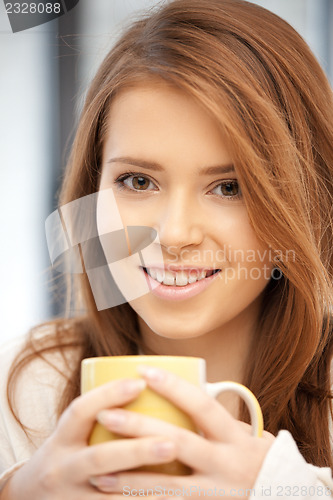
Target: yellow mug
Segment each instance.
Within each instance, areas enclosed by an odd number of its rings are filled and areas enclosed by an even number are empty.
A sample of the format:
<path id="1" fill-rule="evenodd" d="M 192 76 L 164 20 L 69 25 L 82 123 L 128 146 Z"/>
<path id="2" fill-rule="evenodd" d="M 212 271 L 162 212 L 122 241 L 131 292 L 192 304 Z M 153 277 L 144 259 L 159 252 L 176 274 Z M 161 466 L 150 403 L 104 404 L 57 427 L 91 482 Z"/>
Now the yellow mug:
<path id="1" fill-rule="evenodd" d="M 261 437 L 263 429 L 263 421 L 261 409 L 257 400 L 251 391 L 244 386 L 235 382 L 225 381 L 213 383 L 206 383 L 206 363 L 204 359 L 195 357 L 179 356 L 145 355 L 135 355 L 133 356 L 117 356 L 88 358 L 83 360 L 81 364 L 81 390 L 82 394 L 112 380 L 124 378 L 141 378 L 136 368 L 142 364 L 168 370 L 191 383 L 202 388 L 213 397 L 217 397 L 221 392 L 231 391 L 235 392 L 244 400 L 250 413 L 253 435 Z M 131 410 L 151 417 L 158 418 L 172 424 L 185 428 L 194 432 L 198 431 L 190 417 L 168 400 L 147 387 L 140 394 L 136 399 L 124 406 L 124 409 Z M 177 461 L 166 464 L 161 464 L 141 467 L 136 470 L 143 470 L 175 475 L 185 475 L 191 472 L 187 466 Z M 96 422 L 88 443 L 92 445 L 115 439 L 124 439 L 124 437 L 113 433 L 107 430 L 100 424 Z"/>

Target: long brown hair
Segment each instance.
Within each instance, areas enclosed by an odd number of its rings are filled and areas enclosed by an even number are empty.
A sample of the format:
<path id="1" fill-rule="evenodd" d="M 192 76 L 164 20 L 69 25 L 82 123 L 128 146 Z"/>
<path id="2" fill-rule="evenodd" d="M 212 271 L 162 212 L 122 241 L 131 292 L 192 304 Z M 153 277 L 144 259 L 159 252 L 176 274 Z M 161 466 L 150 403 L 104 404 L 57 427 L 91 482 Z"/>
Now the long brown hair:
<path id="1" fill-rule="evenodd" d="M 215 117 L 229 142 L 251 223 L 259 239 L 271 248 L 283 273 L 282 280 L 272 280 L 266 288 L 260 319 L 249 355 L 244 383 L 255 393 L 262 407 L 266 429 L 276 435 L 281 428 L 291 431 L 306 461 L 321 466 L 333 466 L 329 437 L 329 421 L 331 417 L 330 366 L 333 346 L 330 321 L 332 306 L 332 251 L 333 105 L 331 88 L 322 70 L 305 42 L 287 23 L 267 10 L 242 0 L 173 0 L 132 24 L 105 58 L 88 92 L 61 192 L 60 205 L 97 191 L 100 174 L 101 154 L 111 100 L 124 88 L 153 78 L 162 79 L 192 95 Z M 50 350 L 68 347 L 80 348 L 79 361 L 86 356 L 136 354 L 141 342 L 136 313 L 126 304 L 98 312 L 87 281 L 83 274 L 74 292 L 74 298 L 82 291 L 87 309 L 87 315 L 56 322 L 51 344 L 31 343 L 11 373 L 8 391 L 12 392 L 18 373 L 29 360 Z M 79 392 L 79 362 L 77 362 L 60 402 L 60 413 Z M 246 417 L 243 408 L 240 417 Z"/>

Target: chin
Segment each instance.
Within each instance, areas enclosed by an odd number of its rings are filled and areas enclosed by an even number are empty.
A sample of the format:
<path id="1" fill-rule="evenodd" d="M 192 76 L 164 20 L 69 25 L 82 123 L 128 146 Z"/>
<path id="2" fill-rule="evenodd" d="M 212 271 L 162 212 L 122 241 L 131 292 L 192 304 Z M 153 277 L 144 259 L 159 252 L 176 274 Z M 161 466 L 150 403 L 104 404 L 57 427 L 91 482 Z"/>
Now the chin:
<path id="1" fill-rule="evenodd" d="M 145 324 L 144 329 L 150 330 L 152 334 L 156 334 L 157 336 L 169 339 L 193 339 L 198 338 L 215 329 L 217 327 L 206 320 L 209 318 L 200 318 L 192 313 L 190 318 L 188 317 L 180 316 L 172 318 L 164 316 L 160 318 L 156 315 L 148 317 L 144 315 L 139 314 L 141 321 Z"/>
<path id="2" fill-rule="evenodd" d="M 192 329 L 186 329 L 182 326 L 176 329 L 174 328 L 171 330 L 167 328 L 146 323 L 147 325 L 153 333 L 160 337 L 177 340 L 198 338 L 206 333 L 201 330 L 199 331 L 195 331 Z"/>

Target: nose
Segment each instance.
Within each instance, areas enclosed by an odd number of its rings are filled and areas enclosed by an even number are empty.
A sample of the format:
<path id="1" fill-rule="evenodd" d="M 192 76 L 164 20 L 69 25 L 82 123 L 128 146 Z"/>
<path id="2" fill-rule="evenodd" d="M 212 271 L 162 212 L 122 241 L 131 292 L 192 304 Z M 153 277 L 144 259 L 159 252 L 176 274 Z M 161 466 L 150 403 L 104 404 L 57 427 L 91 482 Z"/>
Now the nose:
<path id="1" fill-rule="evenodd" d="M 180 252 L 184 247 L 200 245 L 204 237 L 203 215 L 198 205 L 195 201 L 190 199 L 180 192 L 178 195 L 171 196 L 166 201 L 158 215 L 158 219 L 157 228 L 161 245 L 168 253 L 175 252 Z"/>

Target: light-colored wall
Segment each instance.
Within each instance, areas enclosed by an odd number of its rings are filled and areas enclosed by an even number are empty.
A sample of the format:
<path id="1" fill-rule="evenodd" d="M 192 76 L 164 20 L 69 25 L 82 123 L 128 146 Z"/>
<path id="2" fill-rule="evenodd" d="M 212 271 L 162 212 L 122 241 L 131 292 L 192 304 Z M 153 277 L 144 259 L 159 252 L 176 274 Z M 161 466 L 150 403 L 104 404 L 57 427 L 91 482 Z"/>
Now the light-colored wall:
<path id="1" fill-rule="evenodd" d="M 333 71 L 331 58 L 333 50 L 332 38 L 333 26 L 333 17 L 332 0 L 248 0 L 270 10 L 286 20 L 297 30 L 310 46 L 333 83 Z"/>
<path id="2" fill-rule="evenodd" d="M 53 143 L 52 132 L 52 119 L 54 115 L 52 103 L 54 89 L 50 64 L 51 46 L 54 42 L 44 26 L 24 32 L 12 34 L 4 8 L 4 3 L 0 2 L 0 133 L 0 342 L 23 333 L 30 327 L 46 318 L 49 314 L 46 280 L 46 269 L 48 265 L 44 233 L 44 222 L 47 215 L 50 192 L 50 171 Z"/>

